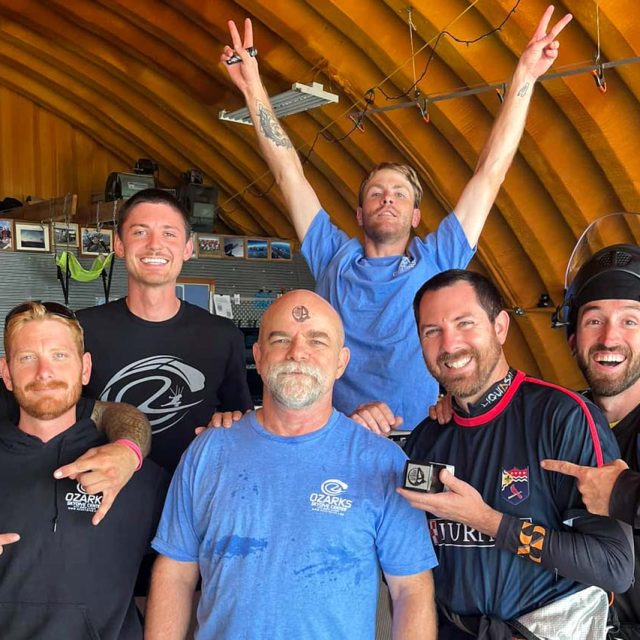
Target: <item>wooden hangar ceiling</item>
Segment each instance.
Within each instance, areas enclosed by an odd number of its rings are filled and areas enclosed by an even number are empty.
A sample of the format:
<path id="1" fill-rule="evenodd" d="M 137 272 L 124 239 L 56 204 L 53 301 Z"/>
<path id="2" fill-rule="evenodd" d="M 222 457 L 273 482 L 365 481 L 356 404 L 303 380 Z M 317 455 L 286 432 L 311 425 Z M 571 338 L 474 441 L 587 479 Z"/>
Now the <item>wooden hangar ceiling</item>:
<path id="1" fill-rule="evenodd" d="M 433 229 L 453 206 L 470 175 L 500 105 L 496 90 L 460 97 L 459 90 L 507 81 L 546 4 L 546 0 L 135 0 L 0 0 L 0 86 L 62 119 L 87 136 L 126 169 L 140 156 L 157 161 L 164 186 L 174 186 L 183 171 L 197 166 L 218 189 L 222 224 L 235 233 L 294 237 L 281 198 L 257 152 L 252 128 L 218 120 L 218 112 L 244 106 L 218 58 L 228 39 L 226 20 L 252 18 L 264 83 L 272 96 L 299 82 L 319 82 L 341 102 L 285 118 L 284 125 L 296 146 L 308 157 L 305 171 L 335 223 L 350 233 L 358 233 L 354 217 L 358 185 L 371 166 L 386 159 L 407 162 L 417 168 L 425 187 L 421 234 Z M 473 267 L 492 276 L 510 306 L 524 309 L 524 315 L 514 315 L 509 354 L 520 367 L 568 385 L 582 384 L 560 331 L 551 332 L 549 310 L 535 307 L 542 293 L 548 293 L 554 305 L 561 300 L 565 264 L 576 240 L 589 222 L 608 212 L 640 210 L 640 63 L 640 13 L 634 0 L 567 0 L 556 5 L 556 19 L 569 10 L 575 18 L 561 35 L 560 57 L 551 71 L 577 70 L 593 64 L 599 48 L 601 62 L 632 61 L 605 70 L 606 92 L 601 91 L 588 71 L 544 81 L 537 86 L 521 146 L 485 228 Z M 414 80 L 420 77 L 437 40 L 435 55 L 417 87 L 424 97 L 453 93 L 457 96 L 428 105 L 428 123 L 416 107 L 367 114 L 363 131 L 354 129 L 350 114 L 363 108 L 368 89 L 376 88 L 373 107 L 386 107 L 414 97 Z M 387 100 L 380 89 L 388 95 L 409 94 L 398 101 Z"/>

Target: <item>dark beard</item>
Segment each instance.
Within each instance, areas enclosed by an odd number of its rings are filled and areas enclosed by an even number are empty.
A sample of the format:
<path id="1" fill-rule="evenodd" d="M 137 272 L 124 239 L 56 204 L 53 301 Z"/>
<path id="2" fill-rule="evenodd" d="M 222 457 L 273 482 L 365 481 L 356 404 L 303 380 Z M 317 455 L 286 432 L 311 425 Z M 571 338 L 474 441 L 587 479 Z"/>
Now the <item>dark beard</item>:
<path id="1" fill-rule="evenodd" d="M 438 356 L 437 362 L 438 368 L 428 367 L 433 376 L 444 386 L 448 393 L 455 397 L 462 399 L 475 396 L 487 389 L 490 384 L 492 375 L 500 359 L 502 348 L 496 339 L 489 347 L 482 352 L 475 348 L 469 348 L 452 354 L 444 353 Z M 477 370 L 473 376 L 461 375 L 457 377 L 453 374 L 446 378 L 441 374 L 447 362 L 458 359 L 466 354 L 470 354 L 477 364 Z"/>
<path id="2" fill-rule="evenodd" d="M 628 348 L 619 345 L 614 348 L 608 348 L 600 344 L 596 344 L 589 349 L 586 361 L 579 352 L 577 358 L 578 365 L 583 375 L 587 381 L 594 395 L 598 397 L 613 397 L 627 390 L 640 379 L 640 357 L 634 355 Z M 608 352 L 622 353 L 625 357 L 624 369 L 611 376 L 599 375 L 590 371 L 591 356 L 596 352 Z"/>

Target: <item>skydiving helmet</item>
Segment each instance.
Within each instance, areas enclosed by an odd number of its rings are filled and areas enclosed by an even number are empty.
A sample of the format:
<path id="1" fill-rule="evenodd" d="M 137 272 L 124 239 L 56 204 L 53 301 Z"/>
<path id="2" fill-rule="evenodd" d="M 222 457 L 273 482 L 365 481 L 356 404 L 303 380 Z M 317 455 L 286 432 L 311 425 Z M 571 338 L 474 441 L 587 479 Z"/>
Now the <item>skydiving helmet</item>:
<path id="1" fill-rule="evenodd" d="M 584 303 L 605 299 L 628 299 L 640 301 L 640 213 L 613 213 L 598 219 L 589 225 L 579 239 L 571 255 L 565 276 L 565 292 L 563 304 L 557 308 L 552 318 L 552 328 L 566 327 L 567 337 L 575 333 L 578 310 Z"/>

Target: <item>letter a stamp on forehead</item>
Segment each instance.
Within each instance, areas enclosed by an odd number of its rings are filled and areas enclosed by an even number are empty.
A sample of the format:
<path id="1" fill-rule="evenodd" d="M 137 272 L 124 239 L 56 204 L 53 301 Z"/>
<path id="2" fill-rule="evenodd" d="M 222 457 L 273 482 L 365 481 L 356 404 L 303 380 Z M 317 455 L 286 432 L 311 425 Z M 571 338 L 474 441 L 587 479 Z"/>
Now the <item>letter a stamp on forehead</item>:
<path id="1" fill-rule="evenodd" d="M 292 311 L 292 317 L 298 322 L 304 322 L 310 318 L 310 314 L 308 310 L 305 306 L 301 305 L 299 306 L 295 306 Z"/>

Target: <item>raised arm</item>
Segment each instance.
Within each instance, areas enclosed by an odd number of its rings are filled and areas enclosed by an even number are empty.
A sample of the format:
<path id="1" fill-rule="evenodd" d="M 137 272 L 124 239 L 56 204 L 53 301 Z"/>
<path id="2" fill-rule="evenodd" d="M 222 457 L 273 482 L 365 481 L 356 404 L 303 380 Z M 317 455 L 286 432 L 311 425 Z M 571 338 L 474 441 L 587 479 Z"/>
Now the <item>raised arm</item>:
<path id="1" fill-rule="evenodd" d="M 463 228 L 470 246 L 475 246 L 518 147 L 525 125 L 527 113 L 536 80 L 548 70 L 558 55 L 559 43 L 555 38 L 572 19 L 571 14 L 566 14 L 547 34 L 547 28 L 554 10 L 553 6 L 549 6 L 542 17 L 533 36 L 520 58 L 500 112 L 482 151 L 473 176 L 465 188 L 455 208 L 456 215 Z"/>
<path id="2" fill-rule="evenodd" d="M 313 219 L 321 207 L 320 203 L 315 192 L 305 177 L 299 157 L 287 135 L 282 128 L 275 115 L 260 77 L 256 58 L 249 55 L 245 49 L 254 45 L 251 20 L 246 19 L 244 25 L 244 42 L 240 37 L 237 27 L 233 21 L 229 21 L 228 25 L 233 46 L 225 46 L 221 59 L 233 82 L 243 94 L 253 122 L 261 152 L 282 192 L 290 216 L 301 243 Z M 240 57 L 241 62 L 230 65 L 225 64 L 235 52 Z"/>

